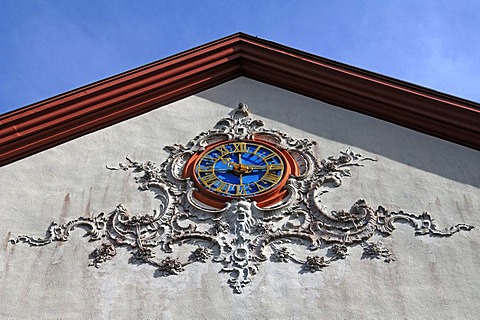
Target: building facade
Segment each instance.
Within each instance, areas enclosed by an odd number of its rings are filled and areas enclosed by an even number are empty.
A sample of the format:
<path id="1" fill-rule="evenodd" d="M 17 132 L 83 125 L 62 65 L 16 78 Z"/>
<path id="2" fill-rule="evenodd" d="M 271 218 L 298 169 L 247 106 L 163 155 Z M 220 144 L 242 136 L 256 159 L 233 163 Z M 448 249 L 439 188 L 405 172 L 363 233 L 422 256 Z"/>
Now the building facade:
<path id="1" fill-rule="evenodd" d="M 0 231 L 4 241 L 0 253 L 0 315 L 7 318 L 245 318 L 356 318 L 476 318 L 480 305 L 476 296 L 480 293 L 478 235 L 480 196 L 480 105 L 331 61 L 242 34 L 237 34 L 1 116 L 1 178 L 2 220 Z M 220 153 L 212 169 L 219 181 L 205 184 L 200 161 L 190 173 L 184 168 L 193 155 L 216 157 L 207 151 L 223 144 L 232 156 Z M 252 197 L 278 185 L 286 192 L 270 204 L 256 205 L 265 199 Z M 226 202 L 216 207 L 196 194 L 204 186 Z M 277 179 L 263 185 L 264 167 L 281 164 Z M 232 180 L 239 178 L 261 186 L 242 193 Z M 233 141 L 248 143 L 243 153 L 225 144 Z M 261 162 L 277 153 L 278 163 Z M 221 182 L 233 184 L 222 196 Z M 257 147 L 271 150 L 256 158 Z M 284 175 L 291 154 L 293 169 Z"/>

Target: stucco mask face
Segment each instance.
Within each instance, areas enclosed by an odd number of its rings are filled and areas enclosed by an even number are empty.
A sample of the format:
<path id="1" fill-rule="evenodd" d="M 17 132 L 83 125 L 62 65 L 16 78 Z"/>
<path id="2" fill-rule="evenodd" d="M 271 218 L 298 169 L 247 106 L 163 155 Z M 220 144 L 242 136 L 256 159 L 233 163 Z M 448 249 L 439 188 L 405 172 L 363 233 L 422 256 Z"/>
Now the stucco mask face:
<path id="1" fill-rule="evenodd" d="M 231 214 L 229 215 L 229 219 L 230 225 L 233 225 L 235 230 L 249 233 L 251 228 L 255 224 L 255 220 L 252 213 L 251 207 L 251 203 L 247 201 L 239 201 L 232 205 Z"/>

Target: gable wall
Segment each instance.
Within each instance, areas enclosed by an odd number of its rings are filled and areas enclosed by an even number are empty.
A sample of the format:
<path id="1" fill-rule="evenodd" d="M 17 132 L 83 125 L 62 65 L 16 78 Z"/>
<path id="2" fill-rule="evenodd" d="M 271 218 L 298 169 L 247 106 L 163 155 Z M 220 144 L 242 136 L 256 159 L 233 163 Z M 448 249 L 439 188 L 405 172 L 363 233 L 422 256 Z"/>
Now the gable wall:
<path id="1" fill-rule="evenodd" d="M 400 224 L 394 234 L 382 240 L 395 254 L 398 260 L 389 264 L 379 260 L 361 259 L 361 247 L 353 248 L 348 259 L 336 262 L 321 272 L 300 275 L 298 265 L 266 262 L 261 265 L 259 272 L 241 295 L 235 295 L 226 283 L 228 276 L 220 273 L 221 265 L 216 263 L 191 264 L 177 277 L 156 278 L 152 266 L 128 264 L 129 253 L 121 248 L 116 257 L 99 268 L 88 267 L 88 256 L 99 244 L 82 238 L 84 231 L 76 230 L 69 241 L 36 248 L 21 244 L 13 245 L 6 242 L 9 238 L 23 234 L 42 236 L 52 220 L 61 223 L 78 218 L 112 211 L 120 202 L 137 214 L 150 213 L 158 204 L 151 193 L 137 191 L 132 172 L 107 170 L 105 166 L 124 162 L 125 155 L 138 161 L 151 160 L 160 164 L 167 156 L 163 146 L 187 142 L 200 132 L 208 130 L 242 101 L 248 104 L 253 117 L 263 119 L 267 127 L 279 129 L 297 138 L 308 138 L 317 141 L 316 152 L 320 159 L 350 148 L 365 155 L 376 157 L 379 161 L 367 163 L 364 168 L 354 168 L 342 187 L 325 196 L 324 202 L 331 210 L 348 209 L 358 198 L 375 208 L 380 205 L 394 211 L 403 210 L 413 213 L 430 212 L 441 228 L 464 222 L 480 226 L 477 210 L 480 206 L 480 152 L 476 151 L 353 112 L 342 109 L 245 78 L 239 78 L 214 88 L 13 163 L 0 169 L 0 200 L 2 204 L 0 234 L 3 244 L 0 250 L 0 314 L 4 317 L 33 317 L 130 318 L 149 317 L 170 318 L 383 318 L 389 315 L 410 318 L 473 318 L 480 305 L 477 298 L 480 288 L 477 278 L 480 262 L 478 229 L 456 234 L 449 238 L 415 237 L 410 226 Z"/>

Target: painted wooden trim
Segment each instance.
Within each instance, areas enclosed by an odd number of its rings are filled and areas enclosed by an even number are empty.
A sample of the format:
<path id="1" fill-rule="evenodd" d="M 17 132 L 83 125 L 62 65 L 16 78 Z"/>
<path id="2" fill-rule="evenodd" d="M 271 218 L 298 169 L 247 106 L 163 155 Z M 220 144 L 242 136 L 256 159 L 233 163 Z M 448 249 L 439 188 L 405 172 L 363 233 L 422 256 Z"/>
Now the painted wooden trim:
<path id="1" fill-rule="evenodd" d="M 25 107 L 0 116 L 0 166 L 4 165 L 78 137 L 144 113 L 238 77 L 243 76 L 308 96 L 340 107 L 359 112 L 469 147 L 480 151 L 480 105 L 475 103 L 339 63 L 244 34 L 238 33 L 179 54 Z"/>

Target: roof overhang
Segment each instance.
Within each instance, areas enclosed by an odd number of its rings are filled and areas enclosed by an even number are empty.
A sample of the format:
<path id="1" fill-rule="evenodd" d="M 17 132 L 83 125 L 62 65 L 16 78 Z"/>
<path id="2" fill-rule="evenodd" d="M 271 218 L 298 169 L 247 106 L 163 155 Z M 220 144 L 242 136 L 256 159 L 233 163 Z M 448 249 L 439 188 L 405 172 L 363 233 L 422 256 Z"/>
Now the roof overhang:
<path id="1" fill-rule="evenodd" d="M 141 114 L 241 76 L 246 77 L 292 91 L 337 106 L 362 113 L 475 149 L 480 151 L 480 105 L 475 103 L 326 59 L 244 34 L 238 33 L 179 54 L 97 82 L 5 114 L 0 117 L 0 166 L 4 165 L 86 134 Z"/>

